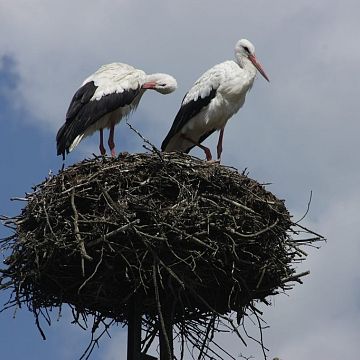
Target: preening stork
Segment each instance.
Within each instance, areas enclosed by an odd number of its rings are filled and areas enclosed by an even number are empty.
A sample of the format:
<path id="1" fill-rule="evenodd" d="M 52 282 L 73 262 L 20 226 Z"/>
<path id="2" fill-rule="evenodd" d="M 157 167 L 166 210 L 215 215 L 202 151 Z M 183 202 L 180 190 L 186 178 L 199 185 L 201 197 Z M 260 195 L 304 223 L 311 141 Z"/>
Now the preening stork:
<path id="1" fill-rule="evenodd" d="M 191 89 L 187 93 L 184 98 L 170 130 L 163 142 L 161 147 L 163 151 L 169 152 L 174 151 L 179 151 L 187 153 L 195 146 L 199 146 L 205 152 L 208 162 L 212 157 L 210 149 L 200 144 L 216 130 L 220 131 L 217 147 L 217 157 L 219 161 L 221 157 L 224 129 L 227 121 L 244 105 L 246 94 L 252 88 L 257 69 L 268 82 L 269 80 L 262 67 L 255 57 L 255 49 L 253 44 L 249 41 L 245 39 L 241 39 L 236 43 L 235 50 L 235 61 L 226 61 L 216 65 L 207 71 L 196 81 Z"/>
<path id="2" fill-rule="evenodd" d="M 74 95 L 66 114 L 66 121 L 59 130 L 56 137 L 57 145 L 57 155 L 62 155 L 65 160 L 65 153 L 71 152 L 80 142 L 83 138 L 89 136 L 98 129 L 100 133 L 100 143 L 99 148 L 102 155 L 107 154 L 103 142 L 103 128 L 110 128 L 108 143 L 112 156 L 115 156 L 114 129 L 116 124 L 118 123 L 132 111 L 136 109 L 142 96 L 147 89 L 152 89 L 162 94 L 167 94 L 173 92 L 177 86 L 176 80 L 171 76 L 167 74 L 157 73 L 148 75 L 143 71 L 126 64 L 120 63 L 111 63 L 100 67 L 96 72 L 88 77 Z"/>

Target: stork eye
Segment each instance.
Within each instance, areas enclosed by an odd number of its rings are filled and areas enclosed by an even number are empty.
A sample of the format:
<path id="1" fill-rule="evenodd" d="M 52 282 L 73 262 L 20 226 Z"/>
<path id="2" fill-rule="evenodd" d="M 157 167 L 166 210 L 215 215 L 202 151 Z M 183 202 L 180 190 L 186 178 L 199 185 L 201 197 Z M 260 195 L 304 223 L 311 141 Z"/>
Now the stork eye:
<path id="1" fill-rule="evenodd" d="M 250 53 L 249 48 L 247 46 L 243 46 L 244 50 L 249 53 Z"/>

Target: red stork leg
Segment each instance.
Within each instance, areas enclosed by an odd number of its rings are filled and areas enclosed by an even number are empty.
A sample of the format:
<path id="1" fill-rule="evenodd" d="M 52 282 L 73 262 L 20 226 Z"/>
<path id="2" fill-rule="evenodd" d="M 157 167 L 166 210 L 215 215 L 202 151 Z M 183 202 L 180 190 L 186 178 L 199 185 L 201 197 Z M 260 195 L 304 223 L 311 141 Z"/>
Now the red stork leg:
<path id="1" fill-rule="evenodd" d="M 224 129 L 223 127 L 220 131 L 217 147 L 217 159 L 220 161 L 223 148 L 222 145 L 223 141 Z"/>
<path id="2" fill-rule="evenodd" d="M 115 123 L 112 123 L 110 129 L 108 143 L 109 149 L 110 147 L 112 157 L 116 157 L 115 147 L 114 138 L 114 133 Z"/>
<path id="3" fill-rule="evenodd" d="M 103 144 L 103 129 L 101 129 L 99 130 L 100 136 L 100 142 L 99 149 L 102 156 L 106 155 L 106 150 Z"/>
<path id="4" fill-rule="evenodd" d="M 207 161 L 211 161 L 212 159 L 212 157 L 210 149 L 193 140 L 184 134 L 181 134 L 181 135 L 184 139 L 201 148 L 205 153 Z"/>

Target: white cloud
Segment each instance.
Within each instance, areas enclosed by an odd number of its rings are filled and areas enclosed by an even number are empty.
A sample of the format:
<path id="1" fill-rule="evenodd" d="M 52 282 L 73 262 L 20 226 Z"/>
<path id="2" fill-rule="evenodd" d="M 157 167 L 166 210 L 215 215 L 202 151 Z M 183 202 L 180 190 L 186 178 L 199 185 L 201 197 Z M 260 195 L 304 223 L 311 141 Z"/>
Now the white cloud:
<path id="1" fill-rule="evenodd" d="M 200 74 L 215 63 L 233 57 L 233 45 L 240 36 L 249 36 L 258 46 L 258 52 L 268 58 L 278 44 L 267 33 L 267 28 L 273 29 L 275 24 L 286 20 L 299 10 L 297 6 L 290 5 L 282 1 L 278 5 L 263 11 L 261 6 L 248 3 L 246 7 L 235 1 L 229 2 L 230 6 L 219 7 L 217 1 L 198 2 L 184 1 L 177 5 L 169 4 L 165 1 L 155 1 L 151 3 L 119 1 L 103 1 L 91 3 L 85 1 L 52 3 L 41 0 L 30 3 L 23 0 L 15 2 L 5 1 L 0 17 L 0 31 L 9 35 L 0 39 L 0 52 L 14 54 L 18 62 L 19 70 L 23 83 L 22 92 L 29 108 L 43 121 L 57 127 L 76 88 L 89 73 L 94 71 L 100 64 L 115 61 L 129 62 L 150 72 L 160 71 L 169 72 L 178 77 L 180 87 L 176 99 L 167 104 L 175 112 L 185 91 Z M 253 23 L 252 15 L 261 23 L 260 28 Z"/>

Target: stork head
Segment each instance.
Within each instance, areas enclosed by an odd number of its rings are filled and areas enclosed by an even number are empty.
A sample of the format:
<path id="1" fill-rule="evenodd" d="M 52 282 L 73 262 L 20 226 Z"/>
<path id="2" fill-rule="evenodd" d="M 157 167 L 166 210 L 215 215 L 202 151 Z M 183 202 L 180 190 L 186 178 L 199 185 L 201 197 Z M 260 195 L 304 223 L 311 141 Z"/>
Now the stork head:
<path id="1" fill-rule="evenodd" d="M 147 75 L 146 80 L 142 86 L 143 89 L 152 89 L 157 91 L 162 94 L 168 94 L 176 90 L 177 86 L 177 82 L 176 82 L 175 78 L 170 75 L 161 73 L 154 73 L 156 74 Z"/>
<path id="2" fill-rule="evenodd" d="M 257 60 L 255 54 L 255 48 L 254 46 L 249 40 L 245 39 L 241 39 L 236 43 L 235 50 L 235 56 L 238 62 L 241 63 L 243 58 L 246 58 L 251 61 L 251 62 L 255 67 L 268 82 L 270 81 L 266 74 L 261 65 Z"/>

